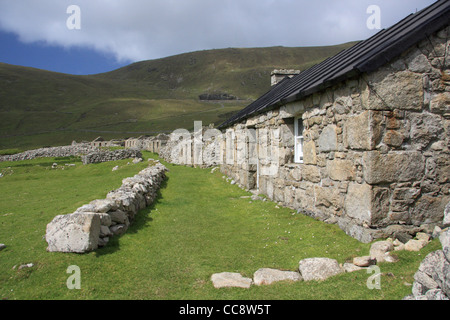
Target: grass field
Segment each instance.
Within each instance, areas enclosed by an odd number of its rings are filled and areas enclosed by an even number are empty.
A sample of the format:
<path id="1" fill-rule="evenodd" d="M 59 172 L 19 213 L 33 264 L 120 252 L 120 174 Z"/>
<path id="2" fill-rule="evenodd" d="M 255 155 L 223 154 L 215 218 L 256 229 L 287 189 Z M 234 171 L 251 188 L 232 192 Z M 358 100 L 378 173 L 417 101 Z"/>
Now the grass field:
<path id="1" fill-rule="evenodd" d="M 215 289 L 210 280 L 211 274 L 219 272 L 238 272 L 250 278 L 261 267 L 296 270 L 301 259 L 313 257 L 330 257 L 343 263 L 357 256 L 368 255 L 370 245 L 361 243 L 348 236 L 335 225 L 328 225 L 284 208 L 277 208 L 275 203 L 268 201 L 249 201 L 248 193 L 226 182 L 220 172 L 165 164 L 170 171 L 157 200 L 152 206 L 141 211 L 126 234 L 112 239 L 106 247 L 87 254 L 46 253 L 47 244 L 44 239 L 46 225 L 57 215 L 70 213 L 80 206 L 92 200 L 104 198 L 108 192 L 120 186 L 123 178 L 134 175 L 145 167 L 147 163 L 127 164 L 128 160 L 83 166 L 78 158 L 38 159 L 30 161 L 0 163 L 0 195 L 0 242 L 7 246 L 0 254 L 0 299 L 19 300 L 110 300 L 114 299 L 175 300 L 267 300 L 332 300 L 336 299 L 361 300 L 398 300 L 411 293 L 414 274 L 426 254 L 440 248 L 439 241 L 434 241 L 419 252 L 398 252 L 400 262 L 379 264 L 381 271 L 381 290 L 369 290 L 366 285 L 369 274 L 364 270 L 339 275 L 320 282 L 280 283 L 247 289 L 233 288 Z M 67 267 L 77 265 L 81 271 L 81 290 L 68 290 L 66 283 L 68 278 Z M 18 270 L 19 265 L 33 263 L 34 267 Z M 58 163 L 58 169 L 50 169 L 54 162 Z M 110 171 L 116 164 L 121 168 L 116 171 Z M 157 156 L 145 152 L 144 158 Z M 76 167 L 66 167 L 67 163 L 75 163 Z"/>

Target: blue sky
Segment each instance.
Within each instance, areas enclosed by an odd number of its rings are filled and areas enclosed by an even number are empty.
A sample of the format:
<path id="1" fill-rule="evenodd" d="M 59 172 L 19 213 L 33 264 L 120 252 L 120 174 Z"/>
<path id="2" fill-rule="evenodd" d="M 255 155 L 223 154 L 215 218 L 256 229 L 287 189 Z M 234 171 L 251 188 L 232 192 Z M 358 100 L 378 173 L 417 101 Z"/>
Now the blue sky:
<path id="1" fill-rule="evenodd" d="M 375 5 L 380 8 L 381 27 L 386 28 L 396 23 L 407 15 L 432 4 L 434 0 L 222 0 L 32 0 L 0 0 L 0 62 L 72 74 L 92 74 L 110 71 L 137 61 L 155 59 L 192 51 L 233 47 L 304 46 L 331 45 L 367 38 L 379 31 L 367 28 L 367 20 L 371 16 L 367 11 L 368 6 Z M 76 16 L 66 10 L 72 5 L 76 5 L 80 10 L 78 17 L 80 29 L 69 29 L 66 22 Z"/>
<path id="2" fill-rule="evenodd" d="M 18 36 L 13 33 L 0 31 L 0 42 L 2 50 L 0 52 L 0 62 L 59 72 L 82 75 L 101 73 L 119 68 L 128 64 L 130 62 L 124 61 L 122 63 L 118 62 L 112 54 L 108 54 L 91 49 L 82 47 L 77 47 L 65 48 L 55 45 L 49 45 L 42 41 L 27 44 L 18 40 Z"/>

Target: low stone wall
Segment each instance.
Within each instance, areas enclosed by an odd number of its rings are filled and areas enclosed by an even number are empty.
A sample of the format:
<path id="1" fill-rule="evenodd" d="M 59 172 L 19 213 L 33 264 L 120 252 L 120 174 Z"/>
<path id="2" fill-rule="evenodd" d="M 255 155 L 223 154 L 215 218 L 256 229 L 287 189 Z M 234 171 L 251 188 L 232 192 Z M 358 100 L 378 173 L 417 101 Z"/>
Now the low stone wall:
<path id="1" fill-rule="evenodd" d="M 124 159 L 133 158 L 142 158 L 142 154 L 140 150 L 131 148 L 129 149 L 121 149 L 109 151 L 100 150 L 98 149 L 85 155 L 81 157 L 83 164 L 98 163 L 111 161 L 115 161 Z"/>
<path id="2" fill-rule="evenodd" d="M 125 233 L 139 211 L 152 204 L 157 196 L 157 192 L 165 179 L 166 167 L 158 162 L 156 165 L 150 166 L 132 177 L 124 179 L 120 188 L 112 191 L 107 194 L 106 199 L 95 200 L 79 208 L 72 214 L 56 216 L 47 226 L 46 231 L 46 240 L 48 244 L 47 252 L 64 252 L 83 253 L 95 250 L 106 245 L 111 237 Z"/>
<path id="3" fill-rule="evenodd" d="M 33 150 L 29 150 L 24 152 L 12 155 L 8 155 L 0 156 L 0 162 L 7 161 L 14 161 L 31 160 L 36 158 L 45 157 L 59 157 L 78 156 L 86 154 L 93 152 L 98 151 L 98 148 L 90 145 L 89 143 L 75 143 L 68 146 L 42 148 Z"/>

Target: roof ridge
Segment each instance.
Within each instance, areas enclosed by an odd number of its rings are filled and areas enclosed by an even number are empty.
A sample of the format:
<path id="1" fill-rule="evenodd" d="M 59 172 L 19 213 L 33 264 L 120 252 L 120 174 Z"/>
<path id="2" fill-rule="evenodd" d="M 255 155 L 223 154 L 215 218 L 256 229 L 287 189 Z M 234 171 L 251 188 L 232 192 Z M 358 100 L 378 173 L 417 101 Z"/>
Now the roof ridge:
<path id="1" fill-rule="evenodd" d="M 429 6 L 415 13 L 411 13 L 392 26 L 381 30 L 371 37 L 352 46 L 300 73 L 287 81 L 282 81 L 249 105 L 221 124 L 219 128 L 226 127 L 238 121 L 245 119 L 251 115 L 258 114 L 271 108 L 303 98 L 343 80 L 359 74 L 373 71 L 392 60 L 400 54 L 438 30 L 449 24 L 450 18 L 450 0 L 438 0 Z"/>

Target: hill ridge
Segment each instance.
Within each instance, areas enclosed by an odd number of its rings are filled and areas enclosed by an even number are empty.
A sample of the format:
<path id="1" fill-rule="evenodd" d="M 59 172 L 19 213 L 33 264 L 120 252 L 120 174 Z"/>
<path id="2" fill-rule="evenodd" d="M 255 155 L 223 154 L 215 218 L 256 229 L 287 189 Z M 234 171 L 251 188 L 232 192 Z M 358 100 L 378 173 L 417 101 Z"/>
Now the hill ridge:
<path id="1" fill-rule="evenodd" d="M 169 132 L 179 128 L 192 129 L 194 120 L 201 120 L 205 124 L 222 122 L 233 113 L 241 109 L 270 89 L 270 73 L 273 69 L 282 68 L 305 69 L 349 47 L 355 43 L 346 43 L 341 45 L 318 47 L 290 47 L 232 48 L 205 50 L 183 53 L 163 58 L 141 61 L 108 72 L 91 75 L 73 75 L 29 67 L 0 63 L 0 149 L 15 148 L 24 149 L 52 145 L 68 144 L 73 140 L 91 140 L 97 137 L 99 132 L 104 132 L 104 138 L 127 138 L 127 132 Z M 201 101 L 199 96 L 215 94 L 236 97 L 236 100 L 221 101 L 222 107 L 218 108 L 216 101 Z"/>

